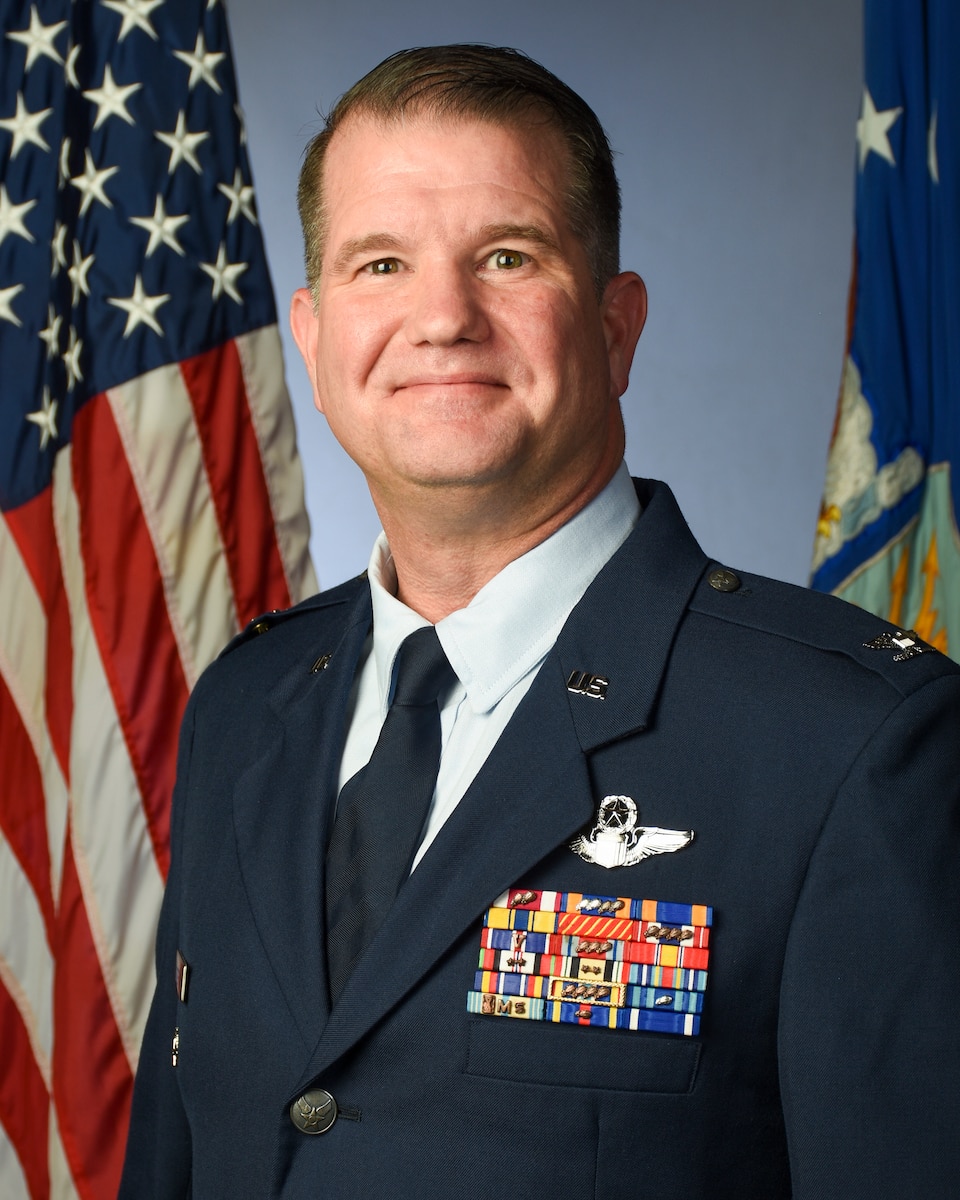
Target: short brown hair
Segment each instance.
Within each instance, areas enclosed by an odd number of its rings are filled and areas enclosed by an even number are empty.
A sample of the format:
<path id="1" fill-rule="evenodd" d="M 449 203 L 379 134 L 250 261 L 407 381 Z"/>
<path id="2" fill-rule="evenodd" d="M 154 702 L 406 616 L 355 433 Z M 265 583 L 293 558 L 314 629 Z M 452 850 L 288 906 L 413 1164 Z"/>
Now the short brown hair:
<path id="1" fill-rule="evenodd" d="M 620 195 L 609 143 L 597 117 L 583 99 L 548 70 L 518 50 L 475 44 L 457 44 L 407 49 L 391 55 L 342 95 L 326 118 L 324 128 L 308 143 L 298 185 L 298 206 L 304 235 L 307 284 L 316 296 L 326 231 L 323 201 L 323 162 L 331 137 L 350 115 L 367 115 L 383 121 L 400 120 L 407 114 L 427 113 L 436 117 L 469 118 L 516 126 L 536 115 L 561 135 L 570 153 L 566 206 L 572 230 L 585 248 L 599 298 L 619 269 Z"/>

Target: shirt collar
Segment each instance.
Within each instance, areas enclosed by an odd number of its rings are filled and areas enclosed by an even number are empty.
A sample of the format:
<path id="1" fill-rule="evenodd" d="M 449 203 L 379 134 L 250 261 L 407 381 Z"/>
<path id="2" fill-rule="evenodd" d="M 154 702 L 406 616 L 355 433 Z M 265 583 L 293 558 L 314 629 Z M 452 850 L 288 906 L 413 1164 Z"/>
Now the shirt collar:
<path id="1" fill-rule="evenodd" d="M 554 644 L 565 621 L 599 571 L 630 534 L 640 515 L 640 507 L 626 464 L 622 464 L 606 487 L 558 531 L 504 568 L 482 588 L 465 608 L 455 611 L 436 624 L 439 639 L 476 713 L 489 711 L 529 672 L 538 666 Z M 368 569 L 373 608 L 373 650 L 383 713 L 387 710 L 394 660 L 404 638 L 428 622 L 396 598 L 397 576 L 384 533 L 376 541 Z"/>

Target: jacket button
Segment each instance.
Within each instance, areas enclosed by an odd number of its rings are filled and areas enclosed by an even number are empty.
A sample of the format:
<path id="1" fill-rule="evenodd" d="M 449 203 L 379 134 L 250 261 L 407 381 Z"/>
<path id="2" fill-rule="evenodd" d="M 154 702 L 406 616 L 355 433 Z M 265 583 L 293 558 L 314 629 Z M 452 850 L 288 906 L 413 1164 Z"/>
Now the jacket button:
<path id="1" fill-rule="evenodd" d="M 329 1130 L 337 1119 L 338 1111 L 336 1102 L 332 1095 L 323 1089 L 315 1088 L 307 1091 L 291 1104 L 289 1112 L 292 1123 L 300 1132 L 310 1135 L 322 1134 Z"/>
<path id="2" fill-rule="evenodd" d="M 737 590 L 741 587 L 741 582 L 739 578 L 734 572 L 727 569 L 717 569 L 708 576 L 708 584 L 715 590 L 722 592 L 732 592 Z"/>

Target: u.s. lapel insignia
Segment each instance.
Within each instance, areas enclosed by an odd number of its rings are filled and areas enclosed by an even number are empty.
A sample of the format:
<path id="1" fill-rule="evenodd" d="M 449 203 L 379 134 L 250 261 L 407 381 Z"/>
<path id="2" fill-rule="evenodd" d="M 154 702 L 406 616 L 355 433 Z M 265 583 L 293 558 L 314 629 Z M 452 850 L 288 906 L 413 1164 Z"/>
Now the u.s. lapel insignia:
<path id="1" fill-rule="evenodd" d="M 675 830 L 637 825 L 638 811 L 632 797 L 611 795 L 604 798 L 600 805 L 595 825 L 587 834 L 578 836 L 569 847 L 587 862 L 609 868 L 634 865 L 651 856 L 681 850 L 694 839 L 694 830 Z"/>

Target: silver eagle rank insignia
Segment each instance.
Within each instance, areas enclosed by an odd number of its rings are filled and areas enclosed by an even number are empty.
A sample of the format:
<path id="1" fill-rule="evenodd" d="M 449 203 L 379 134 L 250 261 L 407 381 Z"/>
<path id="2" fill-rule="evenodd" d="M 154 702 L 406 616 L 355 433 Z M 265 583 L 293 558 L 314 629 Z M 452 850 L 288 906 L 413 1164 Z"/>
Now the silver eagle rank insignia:
<path id="1" fill-rule="evenodd" d="M 921 654 L 931 652 L 934 648 L 922 642 L 915 631 L 904 632 L 899 630 L 894 632 L 885 631 L 872 640 L 863 643 L 863 647 L 873 650 L 895 650 L 893 657 L 894 662 L 906 661 Z"/>
<path id="2" fill-rule="evenodd" d="M 695 836 L 693 830 L 675 830 L 637 825 L 638 811 L 635 803 L 630 796 L 612 795 L 604 798 L 599 807 L 596 823 L 587 834 L 579 836 L 570 843 L 570 848 L 585 861 L 608 868 L 632 866 L 653 855 L 674 852 L 688 846 Z"/>

